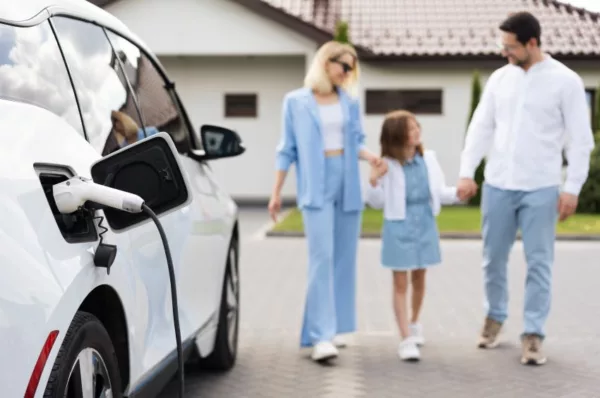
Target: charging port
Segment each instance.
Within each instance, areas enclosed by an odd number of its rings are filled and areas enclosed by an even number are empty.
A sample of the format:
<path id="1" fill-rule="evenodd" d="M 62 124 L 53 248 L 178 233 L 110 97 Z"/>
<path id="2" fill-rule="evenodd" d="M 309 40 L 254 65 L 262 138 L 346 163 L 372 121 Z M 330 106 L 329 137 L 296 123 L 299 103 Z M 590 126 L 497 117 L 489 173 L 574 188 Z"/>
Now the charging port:
<path id="1" fill-rule="evenodd" d="M 58 210 L 54 199 L 52 187 L 57 184 L 65 181 L 72 177 L 70 170 L 59 166 L 36 166 L 41 185 L 55 220 L 59 229 L 65 240 L 69 243 L 93 242 L 99 239 L 94 221 L 93 212 L 86 209 L 77 211 L 71 214 L 61 214 Z"/>

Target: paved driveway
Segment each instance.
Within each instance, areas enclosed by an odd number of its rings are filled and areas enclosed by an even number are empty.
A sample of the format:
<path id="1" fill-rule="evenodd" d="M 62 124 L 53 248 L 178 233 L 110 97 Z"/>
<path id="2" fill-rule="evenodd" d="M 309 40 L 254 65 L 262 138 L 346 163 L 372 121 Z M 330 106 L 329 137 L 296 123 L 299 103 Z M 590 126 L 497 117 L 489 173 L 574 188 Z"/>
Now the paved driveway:
<path id="1" fill-rule="evenodd" d="M 524 367 L 518 363 L 520 351 L 517 337 L 520 333 L 525 269 L 521 244 L 517 243 L 511 257 L 510 272 L 510 316 L 504 336 L 505 343 L 494 351 L 477 350 L 474 343 L 482 321 L 482 293 L 480 259 L 481 243 L 477 241 L 443 241 L 444 264 L 430 273 L 423 317 L 427 343 L 423 350 L 420 364 L 402 363 L 396 356 L 397 337 L 391 310 L 391 276 L 378 266 L 380 243 L 376 240 L 362 240 L 359 251 L 358 315 L 359 330 L 355 337 L 356 345 L 344 350 L 335 367 L 323 367 L 312 363 L 308 358 L 309 353 L 298 349 L 299 330 L 303 304 L 306 256 L 304 240 L 287 238 L 260 238 L 259 228 L 267 221 L 264 214 L 245 210 L 243 217 L 242 278 L 242 305 L 239 358 L 236 367 L 226 375 L 204 374 L 190 370 L 186 372 L 187 397 L 224 398 L 258 397 L 263 398 L 306 397 L 310 398 L 461 397 L 600 397 L 600 243 L 562 242 L 557 244 L 553 307 L 549 323 L 546 350 L 550 360 L 546 366 L 538 368 Z M 176 397 L 176 385 L 172 383 L 160 397 Z"/>

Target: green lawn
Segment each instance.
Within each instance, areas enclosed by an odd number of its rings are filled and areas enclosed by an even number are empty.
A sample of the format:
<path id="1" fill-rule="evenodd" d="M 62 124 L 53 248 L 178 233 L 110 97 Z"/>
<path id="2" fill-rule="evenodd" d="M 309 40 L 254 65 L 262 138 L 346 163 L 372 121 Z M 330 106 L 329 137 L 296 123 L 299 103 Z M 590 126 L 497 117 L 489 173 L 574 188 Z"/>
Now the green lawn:
<path id="1" fill-rule="evenodd" d="M 480 233 L 480 221 L 481 217 L 479 208 L 456 206 L 444 208 L 437 219 L 438 226 L 441 233 L 457 232 Z M 576 214 L 564 222 L 557 223 L 557 233 L 563 235 L 573 234 L 582 235 L 600 235 L 600 215 Z M 288 216 L 281 220 L 275 226 L 273 231 L 286 232 L 303 232 L 302 216 L 298 210 L 294 208 Z M 367 208 L 363 215 L 363 232 L 369 234 L 380 232 L 382 223 L 382 212 Z"/>

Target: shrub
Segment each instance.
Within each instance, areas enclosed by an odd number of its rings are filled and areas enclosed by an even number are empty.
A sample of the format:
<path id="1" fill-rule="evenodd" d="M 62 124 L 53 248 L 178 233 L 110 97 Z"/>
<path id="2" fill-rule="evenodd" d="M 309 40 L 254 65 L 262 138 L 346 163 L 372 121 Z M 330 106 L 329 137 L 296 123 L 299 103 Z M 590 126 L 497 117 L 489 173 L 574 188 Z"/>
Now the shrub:
<path id="1" fill-rule="evenodd" d="M 592 110 L 592 123 L 593 131 L 597 132 L 600 131 L 600 84 L 597 89 L 595 91 L 595 97 L 593 102 L 594 106 Z"/>
<path id="2" fill-rule="evenodd" d="M 348 24 L 346 22 L 342 21 L 338 21 L 336 25 L 335 33 L 334 36 L 334 40 L 342 43 L 351 44 L 349 38 L 348 28 Z"/>
<path id="3" fill-rule="evenodd" d="M 477 107 L 481 97 L 482 89 L 479 71 L 475 70 L 473 73 L 472 81 L 471 94 L 471 102 L 470 111 L 467 122 L 467 128 Z"/>
<path id="4" fill-rule="evenodd" d="M 593 213 L 595 214 L 600 213 L 600 130 L 595 135 L 595 139 L 596 145 L 591 155 L 589 173 L 588 177 L 580 192 L 577 212 L 582 213 Z"/>
<path id="5" fill-rule="evenodd" d="M 471 108 L 468 119 L 467 128 L 477 107 L 479 103 L 482 91 L 482 87 L 481 82 L 479 71 L 475 70 L 473 73 L 471 93 Z M 481 201 L 481 187 L 484 180 L 485 159 L 484 158 L 477 168 L 475 174 L 474 179 L 480 188 L 477 192 L 477 194 L 470 199 L 468 203 L 469 206 L 479 206 Z"/>

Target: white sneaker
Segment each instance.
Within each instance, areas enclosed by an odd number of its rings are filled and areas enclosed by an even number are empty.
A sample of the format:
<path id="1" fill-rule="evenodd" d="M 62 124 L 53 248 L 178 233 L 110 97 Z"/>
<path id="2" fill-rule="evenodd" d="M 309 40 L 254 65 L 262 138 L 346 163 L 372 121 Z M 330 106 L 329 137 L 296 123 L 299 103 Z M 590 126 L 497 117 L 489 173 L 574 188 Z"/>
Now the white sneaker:
<path id="1" fill-rule="evenodd" d="M 423 334 L 423 329 L 421 324 L 410 324 L 409 327 L 411 335 L 412 338 L 417 346 L 421 346 L 425 344 L 425 340 Z"/>
<path id="2" fill-rule="evenodd" d="M 318 342 L 313 348 L 312 352 L 311 357 L 313 361 L 322 362 L 332 359 L 337 357 L 339 353 L 336 347 L 330 342 Z"/>
<path id="3" fill-rule="evenodd" d="M 420 361 L 420 353 L 419 349 L 417 345 L 413 339 L 409 337 L 401 342 L 398 349 L 398 354 L 400 358 L 405 361 Z"/>
<path id="4" fill-rule="evenodd" d="M 338 348 L 343 348 L 347 347 L 352 344 L 352 340 L 351 336 L 347 335 L 336 335 L 333 340 L 333 344 Z"/>

